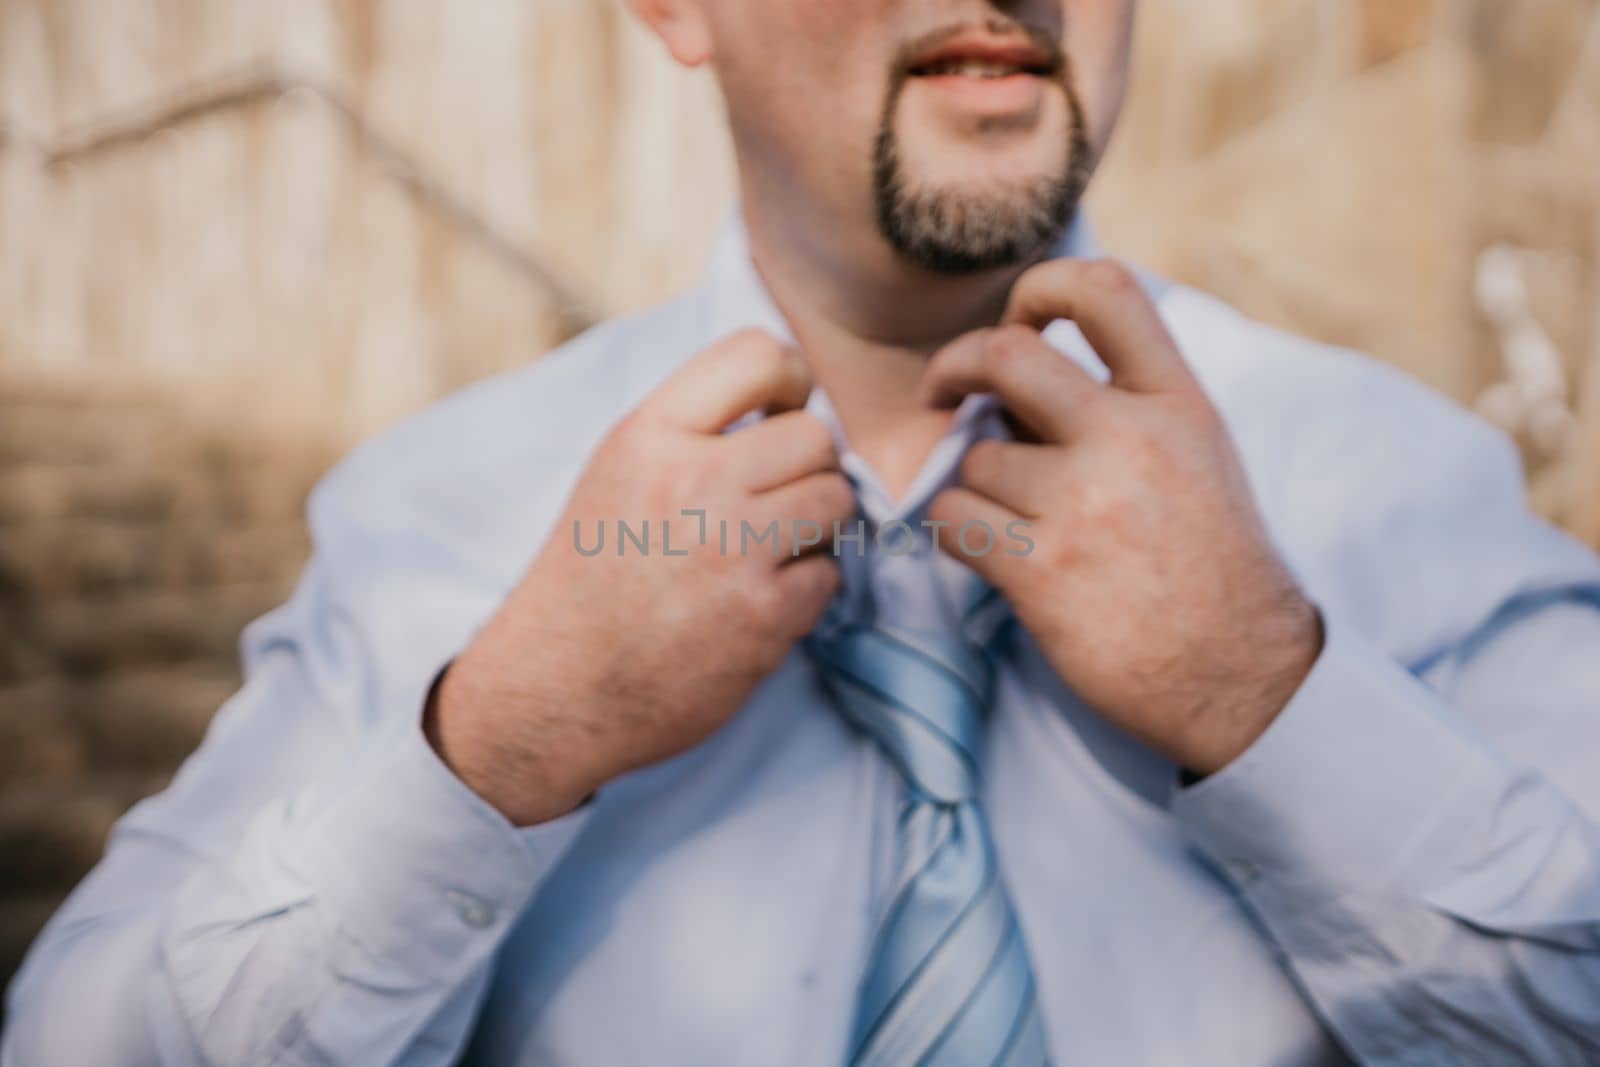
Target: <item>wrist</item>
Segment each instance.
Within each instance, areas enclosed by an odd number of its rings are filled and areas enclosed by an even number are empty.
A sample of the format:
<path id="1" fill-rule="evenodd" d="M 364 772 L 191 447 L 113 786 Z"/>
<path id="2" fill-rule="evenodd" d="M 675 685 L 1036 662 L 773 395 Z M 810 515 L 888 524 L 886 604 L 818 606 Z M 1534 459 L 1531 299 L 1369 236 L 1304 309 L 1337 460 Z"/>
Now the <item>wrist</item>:
<path id="1" fill-rule="evenodd" d="M 1195 728 L 1177 755 L 1178 765 L 1198 778 L 1218 773 L 1249 749 L 1262 736 L 1294 698 L 1322 653 L 1325 639 L 1321 615 L 1310 601 L 1298 595 L 1273 621 L 1255 647 L 1264 650 L 1264 656 L 1238 679 L 1237 684 L 1218 690 L 1203 713 L 1193 718 Z"/>
<path id="2" fill-rule="evenodd" d="M 518 744 L 515 739 L 534 728 L 525 715 L 515 717 L 508 728 L 496 724 L 504 719 L 505 698 L 497 696 L 477 675 L 475 665 L 465 656 L 445 666 L 430 691 L 423 711 L 423 735 L 447 768 L 475 793 L 517 827 L 533 826 L 560 817 L 582 805 L 601 784 L 582 772 L 580 762 L 561 758 L 552 745 L 540 751 L 538 745 Z"/>

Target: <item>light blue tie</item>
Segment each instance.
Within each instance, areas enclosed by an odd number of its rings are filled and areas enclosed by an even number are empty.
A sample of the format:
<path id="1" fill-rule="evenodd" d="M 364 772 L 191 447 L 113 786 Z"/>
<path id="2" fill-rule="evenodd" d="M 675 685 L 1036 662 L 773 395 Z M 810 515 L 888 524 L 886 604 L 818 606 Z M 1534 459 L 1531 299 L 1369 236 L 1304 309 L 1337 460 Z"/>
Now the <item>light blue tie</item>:
<path id="1" fill-rule="evenodd" d="M 860 993 L 849 1060 L 852 1067 L 1040 1067 L 1048 1058 L 1028 954 L 997 864 L 987 824 L 977 798 L 984 714 L 991 699 L 994 677 L 991 648 L 1011 619 L 1006 603 L 990 588 L 966 611 L 962 636 L 907 631 L 849 622 L 815 634 L 805 644 L 840 712 L 875 741 L 902 772 L 909 791 L 896 825 L 897 878 L 875 937 Z"/>

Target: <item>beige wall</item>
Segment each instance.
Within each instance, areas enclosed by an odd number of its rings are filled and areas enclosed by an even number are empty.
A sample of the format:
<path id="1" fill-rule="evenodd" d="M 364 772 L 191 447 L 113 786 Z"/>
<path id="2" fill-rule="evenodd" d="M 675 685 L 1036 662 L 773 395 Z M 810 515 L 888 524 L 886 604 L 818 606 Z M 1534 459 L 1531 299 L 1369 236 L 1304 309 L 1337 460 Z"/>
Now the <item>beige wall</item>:
<path id="1" fill-rule="evenodd" d="M 1110 245 L 1278 325 L 1376 354 L 1495 418 L 1524 442 L 1538 508 L 1600 544 L 1600 152 L 1600 9 L 1590 0 L 1229 0 L 1200 4 L 1146 0 L 1142 58 L 1127 124 L 1096 189 L 1097 209 Z"/>

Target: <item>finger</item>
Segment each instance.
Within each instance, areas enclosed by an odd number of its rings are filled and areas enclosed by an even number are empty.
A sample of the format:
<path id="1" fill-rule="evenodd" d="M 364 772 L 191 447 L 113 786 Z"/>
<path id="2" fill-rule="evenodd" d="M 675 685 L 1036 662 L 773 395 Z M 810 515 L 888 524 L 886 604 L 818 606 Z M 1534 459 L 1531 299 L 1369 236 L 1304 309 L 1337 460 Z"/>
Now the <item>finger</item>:
<path id="1" fill-rule="evenodd" d="M 1040 440 L 1064 443 L 1102 389 L 1088 372 L 1044 342 L 1036 331 L 1020 325 L 983 332 L 946 347 L 935 356 L 924 375 L 924 398 L 935 407 L 947 407 L 972 393 L 992 393 L 998 396 L 1007 410 Z"/>
<path id="2" fill-rule="evenodd" d="M 1161 391 L 1196 387 L 1195 379 L 1161 318 L 1136 276 L 1124 265 L 1108 260 L 1059 259 L 1044 263 L 1025 272 L 1013 288 L 1002 323 L 1029 326 L 1041 330 L 1057 319 L 1072 320 L 1111 372 L 1114 385 L 1137 391 Z"/>
<path id="3" fill-rule="evenodd" d="M 810 475 L 757 496 L 750 525 L 755 531 L 741 542 L 745 551 L 766 553 L 781 562 L 811 552 L 831 550 L 836 523 L 853 528 L 856 506 L 854 493 L 847 479 L 836 471 Z"/>
<path id="4" fill-rule="evenodd" d="M 961 468 L 962 486 L 995 502 L 1023 517 L 1036 518 L 1047 512 L 1056 493 L 1054 487 L 1061 451 L 1048 446 L 983 440 L 974 444 L 964 457 Z"/>
<path id="5" fill-rule="evenodd" d="M 1024 560 L 1029 521 L 1003 505 L 968 489 L 952 488 L 940 493 L 930 505 L 928 515 L 933 524 L 936 543 L 945 554 L 971 568 L 993 584 L 1003 589 L 1016 572 L 1017 565 Z"/>
<path id="6" fill-rule="evenodd" d="M 763 492 L 795 481 L 807 475 L 837 469 L 839 462 L 834 440 L 825 423 L 815 416 L 803 411 L 792 411 L 766 419 L 728 436 L 724 446 L 734 452 L 735 476 L 743 487 L 753 492 Z"/>
<path id="7" fill-rule="evenodd" d="M 780 569 L 775 578 L 783 592 L 785 600 L 793 608 L 784 615 L 791 628 L 789 632 L 796 639 L 805 636 L 813 629 L 837 593 L 841 582 L 841 574 L 836 560 L 830 555 L 812 555 L 792 562 Z"/>
<path id="8" fill-rule="evenodd" d="M 758 330 L 745 330 L 726 338 L 689 360 L 641 404 L 641 412 L 685 429 L 707 433 L 719 432 L 745 414 L 760 409 L 775 413 L 804 407 L 813 385 L 808 366 L 799 350 L 784 346 L 769 334 Z"/>

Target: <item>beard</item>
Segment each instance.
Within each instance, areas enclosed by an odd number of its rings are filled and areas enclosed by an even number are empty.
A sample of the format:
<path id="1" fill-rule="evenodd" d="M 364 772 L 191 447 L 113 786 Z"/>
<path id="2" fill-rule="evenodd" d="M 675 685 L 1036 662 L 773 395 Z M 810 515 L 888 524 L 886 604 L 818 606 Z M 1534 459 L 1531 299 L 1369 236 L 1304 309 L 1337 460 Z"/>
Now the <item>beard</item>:
<path id="1" fill-rule="evenodd" d="M 1026 182 L 982 190 L 920 185 L 906 170 L 894 119 L 906 78 L 898 77 L 891 89 L 875 143 L 873 172 L 877 223 L 882 235 L 903 258 L 932 272 L 956 277 L 1021 264 L 1045 251 L 1064 234 L 1075 218 L 1090 175 L 1090 149 L 1082 104 L 1065 66 L 1058 83 L 1067 96 L 1069 121 L 1064 158 L 1056 171 Z"/>

